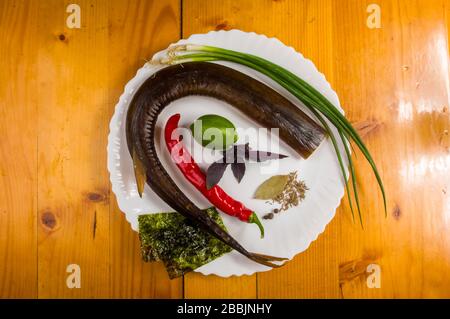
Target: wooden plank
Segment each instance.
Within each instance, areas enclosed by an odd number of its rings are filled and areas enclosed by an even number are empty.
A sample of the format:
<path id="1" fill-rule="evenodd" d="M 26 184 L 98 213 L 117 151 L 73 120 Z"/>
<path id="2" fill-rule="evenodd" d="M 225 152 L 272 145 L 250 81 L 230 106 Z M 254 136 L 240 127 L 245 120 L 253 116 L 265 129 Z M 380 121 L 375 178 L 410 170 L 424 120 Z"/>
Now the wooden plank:
<path id="1" fill-rule="evenodd" d="M 203 33 L 211 30 L 230 29 L 239 29 L 264 34 L 270 37 L 276 37 L 285 43 L 298 49 L 307 57 L 312 59 L 326 75 L 332 77 L 331 42 L 331 24 L 328 20 L 331 16 L 331 3 L 327 1 L 212 1 L 207 2 L 188 0 L 183 2 L 183 36 L 186 37 L 193 33 Z M 328 226 L 327 231 L 308 253 L 297 258 L 288 266 L 281 269 L 265 273 L 258 274 L 258 289 L 257 296 L 263 298 L 304 297 L 338 297 L 337 274 L 337 263 L 334 251 L 336 240 L 336 226 Z M 207 280 L 196 275 L 191 277 L 186 276 L 185 285 L 186 296 L 204 296 L 210 293 L 215 295 L 230 295 L 239 280 L 246 281 L 245 286 L 251 285 L 248 289 L 238 290 L 246 296 L 254 287 L 252 277 L 232 278 L 233 281 L 214 278 L 210 280 L 214 284 L 206 285 Z M 321 42 L 316 40 L 317 34 L 323 35 Z M 312 276 L 310 270 L 316 270 Z"/>
<path id="2" fill-rule="evenodd" d="M 123 91 L 124 86 L 135 74 L 137 69 L 156 52 L 167 47 L 170 43 L 178 40 L 180 33 L 180 4 L 178 0 L 160 1 L 114 1 L 110 8 L 109 23 L 108 67 L 109 71 L 109 112 L 112 116 L 114 107 Z M 111 207 L 111 249 L 111 296 L 115 298 L 182 298 L 183 279 L 170 280 L 162 264 L 158 263 L 145 263 L 141 261 L 139 241 L 137 234 L 131 230 L 130 226 L 118 208 L 113 197 Z"/>
<path id="3" fill-rule="evenodd" d="M 443 9 L 444 1 L 404 1 L 377 1 L 381 8 L 382 24 L 380 29 L 367 29 L 366 24 L 366 6 L 372 1 L 335 1 L 333 29 L 336 88 L 349 116 L 353 121 L 377 123 L 378 128 L 366 135 L 365 140 L 382 172 L 389 198 L 387 220 L 382 215 L 382 202 L 375 186 L 375 181 L 366 164 L 358 165 L 366 215 L 366 231 L 359 231 L 346 222 L 341 222 L 339 236 L 340 277 L 343 297 L 423 298 L 450 297 L 448 276 L 450 241 L 445 235 L 449 230 L 448 215 L 449 203 L 448 190 L 449 152 L 447 135 L 450 119 L 448 115 L 449 94 L 448 41 Z M 367 273 L 365 269 L 370 262 L 381 265 L 381 289 L 368 289 L 366 282 Z"/>
<path id="4" fill-rule="evenodd" d="M 257 294 L 256 275 L 226 278 L 222 278 L 214 275 L 206 276 L 198 274 L 190 274 L 185 277 L 184 288 L 185 298 L 256 298 Z M 182 27 L 183 31 L 183 39 L 194 33 L 203 33 L 215 29 L 217 25 L 225 29 L 229 28 L 229 21 L 223 19 L 217 18 L 216 13 L 229 10 L 232 3 L 231 1 L 215 1 L 207 2 L 188 0 L 183 0 L 183 23 Z M 235 4 L 240 6 L 241 2 Z"/>
<path id="5" fill-rule="evenodd" d="M 2 138 L 0 146 L 0 298 L 34 298 L 37 294 L 37 256 L 36 223 L 37 181 L 37 145 L 36 140 L 37 124 L 35 120 L 37 113 L 37 101 L 36 92 L 38 84 L 36 80 L 36 53 L 37 46 L 35 42 L 23 40 L 35 37 L 37 30 L 36 3 L 27 4 L 22 2 L 12 1 L 0 1 L 0 134 Z"/>
<path id="6" fill-rule="evenodd" d="M 230 299 L 253 298 L 257 297 L 256 283 L 257 275 L 239 277 L 233 276 L 228 278 L 224 278 L 213 275 L 206 276 L 196 273 L 191 273 L 186 275 L 185 274 L 184 285 L 184 296 L 188 299 L 218 299 L 225 298 Z"/>
<path id="7" fill-rule="evenodd" d="M 445 19 L 447 31 L 447 43 L 450 43 L 450 3 L 446 2 L 444 2 L 444 9 Z M 450 46 L 448 49 L 450 55 Z M 450 70 L 449 71 L 450 73 Z"/>
<path id="8" fill-rule="evenodd" d="M 336 251 L 337 225 L 336 221 L 339 217 L 348 218 L 345 211 L 346 201 L 336 213 L 337 216 L 316 241 L 311 244 L 307 251 L 299 255 L 285 267 L 258 275 L 258 295 L 262 298 L 337 298 L 339 294 L 338 286 L 335 284 L 338 276 Z M 324 74 L 329 82 L 333 85 L 332 39 L 331 35 L 332 29 L 331 18 L 332 14 L 330 1 L 296 1 L 274 2 L 272 10 L 268 9 L 263 19 L 259 20 L 261 25 L 261 33 L 266 33 L 273 28 L 278 31 L 274 35 L 288 45 L 293 47 L 315 63 L 320 72 Z M 263 22 L 271 18 L 271 25 L 267 25 Z M 317 40 L 320 34 L 320 41 Z"/>
<path id="9" fill-rule="evenodd" d="M 449 240 L 443 237 L 448 230 L 447 214 L 448 208 L 448 182 L 445 178 L 448 171 L 448 109 L 449 99 L 448 40 L 443 10 L 445 1 L 379 1 L 382 11 L 382 28 L 371 30 L 366 25 L 368 1 L 282 1 L 278 2 L 246 1 L 210 1 L 206 4 L 195 1 L 184 1 L 184 35 L 216 29 L 241 29 L 274 36 L 297 49 L 313 61 L 326 76 L 338 93 L 347 115 L 361 131 L 383 174 L 389 196 L 388 209 L 390 217 L 384 220 L 381 197 L 369 168 L 361 159 L 357 162 L 366 227 L 364 231 L 351 222 L 346 202 L 337 212 L 337 216 L 315 243 L 286 267 L 258 275 L 258 296 L 282 298 L 317 297 L 448 297 L 448 278 L 443 276 L 449 264 L 448 260 Z M 366 284 L 368 264 L 381 265 L 382 289 L 370 289 Z M 192 283 L 192 294 L 205 288 Z M 392 141 L 387 149 L 385 140 Z"/>
<path id="10" fill-rule="evenodd" d="M 55 19 L 47 16 L 45 29 L 56 30 L 56 37 L 47 38 L 51 62 L 57 64 L 64 59 L 69 68 L 56 70 L 53 74 L 46 72 L 43 80 L 52 91 L 50 96 L 53 103 L 49 103 L 40 111 L 41 119 L 54 119 L 48 128 L 39 134 L 40 145 L 40 165 L 43 177 L 40 186 L 40 215 L 56 222 L 52 229 L 44 228 L 39 250 L 40 274 L 40 296 L 101 297 L 113 296 L 130 297 L 164 297 L 181 295 L 181 280 L 170 283 L 160 265 L 143 265 L 139 258 L 139 247 L 136 234 L 132 232 L 114 203 L 111 209 L 112 216 L 110 221 L 109 181 L 106 169 L 106 143 L 109 121 L 118 98 L 125 84 L 137 69 L 152 52 L 165 46 L 179 35 L 178 4 L 174 1 L 167 3 L 148 1 L 134 2 L 130 5 L 119 1 L 112 3 L 104 1 L 79 3 L 84 13 L 82 30 L 65 30 L 63 41 L 59 36 L 59 29 L 54 27 Z M 81 289 L 66 289 L 65 284 L 65 266 L 71 260 L 81 266 L 83 282 Z M 51 7 L 51 12 L 64 13 L 66 7 L 49 2 L 42 13 Z M 66 82 L 55 79 L 68 73 L 72 75 Z M 57 258 L 46 258 L 56 251 L 61 251 Z M 71 89 L 72 83 L 77 83 L 78 88 Z M 57 184 L 66 186 L 58 191 Z M 110 243 L 109 233 L 110 228 L 113 238 Z M 68 197 L 72 199 L 67 202 L 61 200 Z M 62 106 L 57 101 L 65 101 Z M 133 249 L 128 251 L 130 243 Z M 49 167 L 55 171 L 48 172 Z M 61 42 L 50 42 L 56 39 Z M 61 92 L 61 96 L 53 92 Z"/>
<path id="11" fill-rule="evenodd" d="M 78 1 L 81 11 L 81 29 L 68 29 L 66 25 L 66 7 L 70 2 L 53 1 L 39 2 L 39 48 L 37 52 L 39 73 L 38 160 L 39 165 L 38 218 L 39 225 L 38 240 L 38 260 L 39 298 L 67 298 L 90 297 L 100 298 L 109 296 L 109 201 L 110 195 L 106 160 L 106 148 L 108 124 L 111 115 L 108 101 L 108 1 Z M 81 270 L 81 288 L 69 289 L 66 284 L 67 273 L 66 269 L 69 264 L 78 264 Z"/>

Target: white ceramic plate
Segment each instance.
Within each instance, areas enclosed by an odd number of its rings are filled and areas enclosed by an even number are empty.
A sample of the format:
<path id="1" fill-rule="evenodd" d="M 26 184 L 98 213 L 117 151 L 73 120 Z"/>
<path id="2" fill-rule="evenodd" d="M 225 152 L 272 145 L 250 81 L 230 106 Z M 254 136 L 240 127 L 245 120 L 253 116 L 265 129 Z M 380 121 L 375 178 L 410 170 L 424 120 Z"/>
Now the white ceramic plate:
<path id="1" fill-rule="evenodd" d="M 272 149 L 290 157 L 267 165 L 255 164 L 247 165 L 247 173 L 239 185 L 228 169 L 220 184 L 228 193 L 256 211 L 261 218 L 274 207 L 264 201 L 252 199 L 254 192 L 258 185 L 272 175 L 298 171 L 300 178 L 304 180 L 309 188 L 304 201 L 297 207 L 279 214 L 273 220 L 263 220 L 266 233 L 264 240 L 260 238 L 256 225 L 243 223 L 222 213 L 225 224 L 232 236 L 250 251 L 282 257 L 291 258 L 307 249 L 311 242 L 316 239 L 333 217 L 344 193 L 344 184 L 335 154 L 330 141 L 326 139 L 308 160 L 303 160 L 289 147 L 281 143 L 279 149 Z M 127 148 L 124 128 L 127 109 L 135 91 L 149 76 L 160 68 L 148 63 L 138 70 L 136 75 L 127 85 L 116 107 L 110 125 L 110 133 L 108 141 L 108 166 L 113 191 L 116 196 L 119 207 L 125 214 L 133 230 L 138 230 L 137 215 L 144 214 L 172 211 L 146 184 L 143 198 L 138 197 L 131 159 Z M 306 80 L 340 108 L 338 97 L 324 77 L 310 60 L 306 59 L 292 48 L 285 45 L 277 39 L 236 30 L 193 35 L 186 40 L 180 40 L 177 44 L 190 43 L 216 46 L 254 54 L 277 63 Z M 222 115 L 229 119 L 239 128 L 259 127 L 258 125 L 225 103 L 209 98 L 196 96 L 184 98 L 174 102 L 160 115 L 156 126 L 161 128 L 169 116 L 176 112 L 181 113 L 180 125 L 187 126 L 201 115 L 213 113 Z M 214 274 L 224 277 L 247 274 L 247 275 L 271 269 L 251 261 L 234 251 L 195 270 L 204 274 Z M 168 172 L 184 192 L 200 207 L 209 207 L 208 202 L 188 183 L 170 160 L 166 150 L 160 150 L 157 142 L 157 149 Z M 249 75 L 269 85 L 290 99 L 301 108 L 306 109 L 282 88 L 267 78 L 247 68 L 232 64 L 224 63 Z M 258 141 L 259 145 L 267 141 L 267 136 L 262 136 Z M 269 146 L 276 147 L 276 139 L 272 138 Z M 154 58 L 163 55 L 163 51 L 156 54 Z M 196 155 L 203 151 L 194 149 Z"/>

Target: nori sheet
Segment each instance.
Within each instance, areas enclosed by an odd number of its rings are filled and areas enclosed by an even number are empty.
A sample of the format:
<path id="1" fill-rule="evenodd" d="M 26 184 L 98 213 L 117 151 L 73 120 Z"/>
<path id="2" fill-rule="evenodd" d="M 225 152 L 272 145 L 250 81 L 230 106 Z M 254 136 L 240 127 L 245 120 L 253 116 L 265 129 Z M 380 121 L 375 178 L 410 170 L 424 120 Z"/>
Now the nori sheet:
<path id="1" fill-rule="evenodd" d="M 139 235 L 141 243 L 141 251 L 142 257 L 145 262 L 158 261 L 163 261 L 170 278 L 172 279 L 180 276 L 214 260 L 219 257 L 233 250 L 228 246 L 213 236 L 201 229 L 193 222 L 176 212 L 142 215 L 138 217 L 139 225 Z M 213 207 L 206 210 L 209 215 L 225 230 L 226 229 L 220 216 L 216 209 Z"/>

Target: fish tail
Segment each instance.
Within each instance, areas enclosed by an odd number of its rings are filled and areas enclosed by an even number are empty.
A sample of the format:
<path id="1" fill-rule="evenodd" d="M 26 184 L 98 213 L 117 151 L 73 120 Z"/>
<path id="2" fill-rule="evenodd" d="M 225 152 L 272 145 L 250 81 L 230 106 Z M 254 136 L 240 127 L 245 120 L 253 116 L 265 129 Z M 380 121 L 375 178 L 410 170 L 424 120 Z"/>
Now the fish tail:
<path id="1" fill-rule="evenodd" d="M 266 255 L 255 253 L 250 253 L 250 251 L 248 255 L 245 255 L 250 259 L 260 264 L 273 268 L 278 268 L 283 266 L 285 264 L 276 264 L 270 261 L 283 261 L 288 260 L 287 258 L 283 258 Z"/>
<path id="2" fill-rule="evenodd" d="M 204 210 L 201 210 L 202 214 L 202 224 L 207 227 L 206 229 L 217 238 L 219 239 L 232 248 L 248 258 L 253 261 L 268 267 L 277 268 L 282 266 L 282 264 L 276 264 L 271 261 L 285 261 L 289 259 L 285 258 L 277 257 L 256 253 L 253 253 L 248 251 L 240 244 L 227 232 L 215 223 Z"/>

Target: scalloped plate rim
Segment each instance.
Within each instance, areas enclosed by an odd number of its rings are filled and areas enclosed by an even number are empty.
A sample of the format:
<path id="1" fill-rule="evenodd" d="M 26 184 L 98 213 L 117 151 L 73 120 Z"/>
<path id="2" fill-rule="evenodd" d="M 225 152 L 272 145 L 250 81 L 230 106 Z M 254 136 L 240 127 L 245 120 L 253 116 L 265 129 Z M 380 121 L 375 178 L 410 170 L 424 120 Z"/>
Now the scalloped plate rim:
<path id="1" fill-rule="evenodd" d="M 126 201 L 121 198 L 122 192 L 119 185 L 120 181 L 117 176 L 114 166 L 113 153 L 114 146 L 120 127 L 121 116 L 123 117 L 124 110 L 122 110 L 128 102 L 127 98 L 129 98 L 138 86 L 141 74 L 145 73 L 146 63 L 138 69 L 135 75 L 125 86 L 124 90 L 115 106 L 113 115 L 111 119 L 109 127 L 110 131 L 108 136 L 107 155 L 108 153 L 107 165 L 113 192 L 116 196 L 119 209 L 124 213 L 133 230 L 137 231 L 133 226 L 136 221 L 127 212 Z M 168 48 L 177 44 L 188 43 L 190 38 L 201 36 L 209 37 L 213 34 L 219 34 L 224 33 L 248 36 L 262 38 L 266 41 L 273 42 L 275 45 L 284 47 L 285 50 L 289 50 L 291 54 L 295 55 L 301 59 L 306 63 L 310 63 L 312 67 L 316 72 L 317 79 L 320 80 L 325 87 L 321 89 L 329 90 L 327 93 L 332 95 L 336 99 L 338 108 L 344 115 L 344 112 L 340 105 L 338 96 L 326 79 L 325 75 L 319 71 L 313 62 L 305 57 L 291 46 L 287 46 L 275 37 L 267 37 L 266 35 L 234 29 L 227 31 L 223 30 L 217 31 L 212 31 L 202 34 L 193 34 L 187 39 L 182 39 L 169 45 Z M 309 242 L 304 249 L 300 250 L 288 257 L 289 260 L 308 249 L 312 242 L 316 240 L 324 231 L 329 222 L 333 219 L 342 199 L 344 195 L 344 186 L 342 182 L 339 193 L 334 203 L 330 213 L 319 229 Z M 205 275 L 210 275 L 212 274 L 227 278 L 231 276 L 251 275 L 258 272 L 268 271 L 272 269 L 267 267 L 261 270 L 251 270 L 237 274 L 228 272 L 220 272 L 222 273 L 204 271 L 204 266 L 194 270 Z M 168 49 L 154 53 L 154 57 Z"/>

